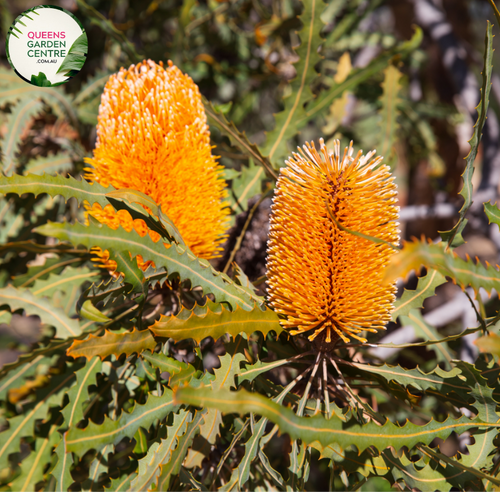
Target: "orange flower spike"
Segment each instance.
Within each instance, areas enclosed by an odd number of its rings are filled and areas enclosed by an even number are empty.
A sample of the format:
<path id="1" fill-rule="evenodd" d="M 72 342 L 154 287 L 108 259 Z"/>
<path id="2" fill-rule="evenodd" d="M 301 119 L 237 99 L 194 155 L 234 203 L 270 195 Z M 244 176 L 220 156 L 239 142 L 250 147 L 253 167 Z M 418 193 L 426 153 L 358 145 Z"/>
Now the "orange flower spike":
<path id="1" fill-rule="evenodd" d="M 384 240 L 397 246 L 399 240 L 399 208 L 396 204 L 396 186 L 388 165 L 379 166 L 383 158 L 373 158 L 374 151 L 363 157 L 359 151 L 353 158 L 352 142 L 340 157 L 340 142 L 336 141 L 333 152 L 328 150 L 320 138 L 320 155 L 313 144 L 307 144 L 288 160 L 281 170 L 273 202 L 268 246 L 267 269 L 269 302 L 277 313 L 285 315 L 280 324 L 293 335 L 308 332 L 310 342 L 320 335 L 319 340 L 329 343 L 340 338 L 346 343 L 350 342 L 349 336 L 361 341 L 367 340 L 359 336 L 363 331 L 374 332 L 390 321 L 396 289 L 395 283 L 386 284 L 382 282 L 384 271 L 395 250 L 388 245 L 374 242 L 340 229 L 332 216 L 345 228 Z"/>
<path id="2" fill-rule="evenodd" d="M 219 256 L 229 221 L 229 210 L 223 202 L 226 186 L 222 174 L 223 167 L 219 165 L 211 152 L 210 136 L 200 92 L 190 77 L 184 74 L 169 61 L 168 69 L 149 60 L 112 75 L 106 84 L 99 109 L 96 146 L 92 160 L 87 158 L 86 178 L 106 186 L 111 185 L 117 189 L 130 188 L 149 195 L 167 214 L 176 225 L 190 249 L 199 257 L 209 259 Z M 144 221 L 132 219 L 126 211 L 115 212 L 111 206 L 101 207 L 99 203 L 87 208 L 88 214 L 114 229 L 120 225 L 130 232 L 134 227 L 141 236 L 149 234 L 155 242 L 159 240 L 159 234 L 148 230 Z"/>

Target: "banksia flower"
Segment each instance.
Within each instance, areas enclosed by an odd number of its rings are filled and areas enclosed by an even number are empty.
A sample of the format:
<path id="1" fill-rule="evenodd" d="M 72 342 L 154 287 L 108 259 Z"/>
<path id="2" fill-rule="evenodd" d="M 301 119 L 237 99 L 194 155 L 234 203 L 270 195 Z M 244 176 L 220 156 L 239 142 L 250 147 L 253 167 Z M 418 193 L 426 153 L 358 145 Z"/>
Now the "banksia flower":
<path id="1" fill-rule="evenodd" d="M 391 318 L 396 289 L 395 284 L 383 284 L 384 270 L 395 251 L 393 246 L 380 242 L 375 242 L 341 229 L 337 222 L 345 229 L 380 239 L 395 245 L 399 242 L 398 215 L 399 209 L 396 205 L 396 186 L 387 165 L 377 167 L 382 161 L 381 157 L 373 158 L 374 151 L 363 157 L 359 151 L 354 158 L 352 144 L 340 157 L 340 142 L 335 143 L 334 151 L 328 151 L 321 138 L 320 155 L 313 144 L 307 144 L 286 162 L 287 167 L 281 169 L 273 203 L 268 247 L 267 268 L 269 302 L 277 313 L 283 315 L 280 325 L 292 334 L 307 333 L 310 341 L 317 337 L 324 342 L 335 342 L 339 337 L 346 343 L 350 341 L 349 336 L 362 341 L 361 331 L 374 332 L 385 325 Z"/>
<path id="2" fill-rule="evenodd" d="M 130 188 L 149 195 L 177 226 L 185 242 L 198 257 L 209 259 L 219 255 L 228 223 L 229 209 L 224 205 L 225 182 L 222 176 L 222 168 L 211 153 L 210 136 L 200 92 L 190 77 L 184 74 L 170 62 L 167 68 L 149 60 L 112 75 L 106 84 L 99 109 L 96 146 L 93 158 L 85 160 L 93 168 L 86 168 L 86 178 L 107 187 L 109 183 L 117 189 Z M 148 230 L 143 220 L 133 220 L 127 211 L 115 212 L 111 206 L 102 207 L 96 203 L 86 211 L 99 221 L 113 228 L 121 226 L 130 231 L 134 228 L 142 236 L 149 234 L 155 242 L 159 240 L 159 234 Z M 138 258 L 141 267 L 147 266 Z"/>

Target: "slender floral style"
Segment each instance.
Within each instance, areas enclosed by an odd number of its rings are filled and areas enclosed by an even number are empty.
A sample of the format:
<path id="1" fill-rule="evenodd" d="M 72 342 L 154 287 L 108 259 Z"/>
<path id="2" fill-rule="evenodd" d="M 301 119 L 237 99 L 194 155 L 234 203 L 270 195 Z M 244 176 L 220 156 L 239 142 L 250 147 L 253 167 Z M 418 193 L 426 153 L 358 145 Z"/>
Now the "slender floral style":
<path id="1" fill-rule="evenodd" d="M 354 158 L 352 144 L 340 156 L 340 142 L 336 142 L 333 151 L 329 151 L 320 138 L 320 155 L 313 144 L 307 144 L 286 162 L 287 167 L 282 168 L 273 201 L 267 262 L 269 301 L 278 314 L 282 315 L 281 325 L 293 334 L 308 333 L 311 341 L 317 337 L 327 343 L 334 342 L 340 337 L 346 343 L 350 341 L 348 336 L 364 341 L 359 335 L 364 331 L 373 332 L 381 328 L 390 320 L 396 289 L 395 284 L 384 284 L 382 280 L 384 271 L 399 239 L 398 207 L 396 203 L 396 186 L 388 166 L 380 165 L 382 157 L 374 157 L 374 150 L 363 157 L 360 150 Z M 352 232 L 361 233 L 373 238 L 367 239 Z M 390 243 L 376 242 L 375 238 Z"/>
<path id="2" fill-rule="evenodd" d="M 106 85 L 99 110 L 96 147 L 92 158 L 85 161 L 92 166 L 87 168 L 86 178 L 105 186 L 112 185 L 115 189 L 129 188 L 145 193 L 153 199 L 176 225 L 186 243 L 198 257 L 209 259 L 219 256 L 228 222 L 229 210 L 223 200 L 225 196 L 225 182 L 222 176 L 222 169 L 211 152 L 210 135 L 200 93 L 193 81 L 170 62 L 167 68 L 148 60 L 112 75 Z M 133 228 L 142 236 L 149 234 L 155 242 L 161 237 L 153 231 L 148 230 L 143 220 L 133 220 L 129 212 L 123 210 L 116 212 L 111 205 L 103 207 L 95 203 L 86 213 L 112 228 L 123 227 L 130 232 Z M 106 250 L 96 250 L 99 259 L 106 262 Z M 144 268 L 150 263 L 137 262 Z M 114 264 L 105 265 L 112 270 Z"/>

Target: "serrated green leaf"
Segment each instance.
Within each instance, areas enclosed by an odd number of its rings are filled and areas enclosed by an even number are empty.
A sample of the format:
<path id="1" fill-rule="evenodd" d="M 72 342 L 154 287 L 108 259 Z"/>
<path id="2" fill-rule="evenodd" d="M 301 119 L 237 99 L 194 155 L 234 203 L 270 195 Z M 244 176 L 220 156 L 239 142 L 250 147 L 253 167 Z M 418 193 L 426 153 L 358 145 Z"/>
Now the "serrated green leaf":
<path id="1" fill-rule="evenodd" d="M 37 438 L 35 442 L 35 447 L 28 457 L 21 462 L 21 474 L 12 482 L 11 487 L 13 491 L 20 492 L 34 492 L 36 484 L 43 480 L 45 466 L 50 462 L 53 448 L 60 439 L 60 435 L 56 432 L 57 426 L 54 425 L 49 432 L 49 435 L 45 438 Z"/>
<path id="2" fill-rule="evenodd" d="M 242 167 L 242 169 L 238 176 L 232 180 L 231 192 L 232 198 L 230 201 L 231 210 L 236 214 L 246 211 L 248 208 L 248 201 L 254 196 L 262 192 L 261 184 L 265 177 L 263 168 L 254 165 L 251 160 L 249 167 Z"/>
<path id="3" fill-rule="evenodd" d="M 268 420 L 267 418 L 263 417 L 254 425 L 253 434 L 245 444 L 245 453 L 241 460 L 237 469 L 238 471 L 238 483 L 240 488 L 248 481 L 250 474 L 250 466 L 252 462 L 257 456 L 260 446 L 260 441 L 265 431 Z"/>
<path id="4" fill-rule="evenodd" d="M 33 118 L 40 113 L 43 107 L 43 103 L 39 99 L 23 98 L 11 109 L 11 113 L 8 115 L 7 126 L 7 132 L 0 142 L 0 146 L 2 154 L 2 170 L 4 175 L 11 175 L 15 168 L 16 161 L 15 156 L 18 151 L 21 137 L 25 128 L 31 120 Z"/>
<path id="5" fill-rule="evenodd" d="M 31 195 L 20 200 L 17 200 L 12 197 L 6 198 L 0 196 L 0 241 L 17 240 L 21 240 L 30 235 L 32 229 L 36 226 L 56 216 L 60 206 L 56 201 L 46 196 L 36 199 Z"/>
<path id="6" fill-rule="evenodd" d="M 7 288 L 0 289 L 0 303 L 7 304 L 12 312 L 21 309 L 25 311 L 27 315 L 38 315 L 43 324 L 53 325 L 56 329 L 56 336 L 60 339 L 65 339 L 79 336 L 82 332 L 78 321 L 69 318 L 64 311 L 55 307 L 49 300 L 35 296 L 29 289 L 19 290 L 9 285 Z"/>
<path id="7" fill-rule="evenodd" d="M 211 445 L 215 444 L 217 438 L 220 434 L 220 427 L 223 423 L 222 419 L 222 415 L 218 410 L 211 408 L 203 412 L 203 422 L 200 428 L 200 435 L 195 438 L 193 445 L 189 450 L 183 465 L 187 470 L 196 467 L 200 467 L 204 458 L 209 455 L 211 449 Z"/>
<path id="8" fill-rule="evenodd" d="M 112 452 L 112 447 L 109 445 L 107 445 L 98 453 L 96 457 L 90 465 L 89 470 L 89 476 L 87 480 L 82 483 L 82 491 L 86 491 L 90 492 L 95 491 L 99 491 L 98 485 L 99 477 L 102 473 L 106 473 L 107 469 L 107 465 L 106 464 L 110 461 L 106 458 L 106 454 L 109 456 Z"/>
<path id="9" fill-rule="evenodd" d="M 499 25 L 500 27 L 500 13 L 493 0 L 489 0 L 494 12 L 496 18 Z"/>
<path id="10" fill-rule="evenodd" d="M 77 304 L 77 311 L 82 307 L 85 301 L 89 300 L 94 304 L 103 301 L 105 307 L 106 305 L 115 298 L 126 294 L 130 292 L 131 285 L 124 283 L 123 277 L 115 278 L 111 277 L 107 281 L 105 280 L 98 284 L 94 283 L 79 297 Z"/>
<path id="11" fill-rule="evenodd" d="M 500 209 L 498 208 L 496 203 L 492 206 L 491 202 L 487 202 L 483 204 L 485 213 L 487 216 L 490 224 L 493 223 L 497 224 L 500 229 Z"/>
<path id="12" fill-rule="evenodd" d="M 73 105 L 70 100 L 61 88 L 47 87 L 37 87 L 25 82 L 12 72 L 0 69 L 0 106 L 10 103 L 15 103 L 20 100 L 32 101 L 41 100 L 51 107 L 55 114 L 61 117 L 68 116 L 73 124 L 77 125 L 77 120 Z"/>
<path id="13" fill-rule="evenodd" d="M 75 96 L 72 102 L 76 106 L 77 106 L 91 98 L 97 95 L 100 97 L 103 91 L 105 85 L 111 75 L 112 74 L 108 74 L 96 73 L 93 77 L 89 78 L 82 86 L 79 92 Z"/>
<path id="14" fill-rule="evenodd" d="M 28 272 L 22 275 L 14 277 L 12 283 L 14 287 L 25 287 L 32 286 L 35 281 L 41 279 L 46 279 L 51 273 L 60 274 L 65 269 L 76 264 L 80 264 L 85 259 L 81 257 L 65 256 L 60 257 L 46 258 L 44 265 L 32 266 L 28 266 Z"/>
<path id="15" fill-rule="evenodd" d="M 364 425 L 343 421 L 335 416 L 328 420 L 320 415 L 312 417 L 299 417 L 289 409 L 279 405 L 258 394 L 250 393 L 243 389 L 236 392 L 224 390 L 210 391 L 205 388 L 194 389 L 186 387 L 176 389 L 174 400 L 176 404 L 190 404 L 196 406 L 217 408 L 224 413 L 237 413 L 242 415 L 252 412 L 262 415 L 279 425 L 281 432 L 289 434 L 292 439 L 300 439 L 305 443 L 321 450 L 332 443 L 337 443 L 343 448 L 354 445 L 361 451 L 371 446 L 381 450 L 389 446 L 399 449 L 405 446 L 411 448 L 419 443 L 427 444 L 437 437 L 444 439 L 453 431 L 460 433 L 476 427 L 495 428 L 500 427 L 500 423 L 484 423 L 479 419 L 471 420 L 463 416 L 456 420 L 448 419 L 443 423 L 433 420 L 421 426 L 409 422 L 400 427 L 387 420 L 383 427 L 371 422 Z"/>
<path id="16" fill-rule="evenodd" d="M 160 468 L 162 464 L 168 463 L 171 457 L 173 452 L 177 448 L 179 438 L 185 433 L 188 425 L 192 420 L 193 414 L 188 411 L 182 410 L 174 416 L 173 424 L 167 428 L 167 438 L 153 444 L 145 457 L 139 460 L 138 471 L 137 477 L 131 482 L 129 491 L 137 492 L 140 491 L 148 491 L 152 484 L 157 484 L 159 474 L 161 470 Z"/>
<path id="17" fill-rule="evenodd" d="M 381 99 L 382 103 L 382 108 L 379 114 L 380 118 L 380 136 L 377 142 L 377 153 L 383 157 L 387 163 L 392 155 L 392 147 L 398 127 L 397 119 L 399 112 L 398 106 L 400 101 L 399 92 L 401 88 L 400 80 L 403 74 L 394 66 L 390 64 L 384 71 L 384 80 L 382 84 L 383 94 Z"/>
<path id="18" fill-rule="evenodd" d="M 444 276 L 449 277 L 463 289 L 469 286 L 477 293 L 482 286 L 486 291 L 500 290 L 500 271 L 498 266 L 493 267 L 488 264 L 485 268 L 478 260 L 476 264 L 468 257 L 467 261 L 460 259 L 452 250 L 445 250 L 444 243 L 436 244 L 419 241 L 406 242 L 402 250 L 394 255 L 385 271 L 384 281 L 393 282 L 399 277 L 405 277 L 410 270 L 418 271 L 422 265 L 430 269 L 436 270 Z"/>
<path id="19" fill-rule="evenodd" d="M 379 476 L 385 476 L 391 469 L 391 465 L 386 464 L 382 457 L 388 452 L 380 453 L 372 449 L 368 449 L 358 454 L 358 450 L 352 449 L 342 450 L 338 445 L 334 444 L 326 447 L 321 451 L 321 458 L 328 458 L 337 463 L 344 470 L 348 473 L 358 472 L 365 477 L 374 475 Z"/>
<path id="20" fill-rule="evenodd" d="M 70 373 L 52 377 L 50 386 L 38 391 L 38 400 L 31 409 L 24 414 L 21 414 L 9 419 L 9 428 L 0 433 L 0 470 L 7 467 L 9 454 L 19 451 L 20 441 L 24 437 L 33 435 L 35 420 L 45 418 L 50 407 L 55 407 L 60 405 L 65 394 L 64 388 L 67 387 L 75 382 L 75 373 Z"/>
<path id="21" fill-rule="evenodd" d="M 160 209 L 150 197 L 134 190 L 117 190 L 106 195 L 109 202 L 116 211 L 125 210 L 129 212 L 133 219 L 143 220 L 149 229 L 153 230 L 168 241 L 177 243 L 186 246 L 179 232 L 173 223 Z M 152 215 L 140 205 L 144 205 L 149 208 L 153 206 Z"/>
<path id="22" fill-rule="evenodd" d="M 105 323 L 110 321 L 110 318 L 102 313 L 92 304 L 91 300 L 86 300 L 82 305 L 79 312 L 80 316 L 81 316 L 94 322 L 101 323 Z"/>
<path id="23" fill-rule="evenodd" d="M 87 362 L 84 367 L 77 371 L 76 374 L 77 384 L 68 391 L 69 403 L 65 406 L 61 412 L 64 418 L 64 426 L 68 428 L 76 425 L 84 418 L 83 405 L 88 399 L 88 387 L 91 385 L 96 383 L 96 375 L 102 371 L 102 361 L 97 357 Z"/>
<path id="24" fill-rule="evenodd" d="M 152 424 L 157 419 L 161 420 L 177 408 L 172 398 L 172 392 L 167 388 L 162 396 L 158 396 L 150 395 L 145 404 L 137 404 L 132 408 L 131 413 L 123 412 L 117 420 L 112 420 L 105 416 L 103 423 L 99 425 L 92 422 L 84 429 L 72 428 L 67 432 L 66 447 L 66 452 L 74 452 L 81 456 L 88 450 L 93 449 L 99 452 L 105 446 L 109 444 L 117 444 L 125 437 L 133 438 L 138 428 L 142 427 L 147 430 Z"/>
<path id="25" fill-rule="evenodd" d="M 113 199 L 125 201 L 131 204 L 135 203 L 141 206 L 147 207 L 154 215 L 158 216 L 158 207 L 155 201 L 149 196 L 137 190 L 133 189 L 117 189 L 119 190 L 110 191 L 106 196 Z"/>
<path id="26" fill-rule="evenodd" d="M 23 173 L 25 175 L 36 175 L 58 173 L 66 172 L 72 169 L 73 165 L 71 156 L 67 153 L 50 154 L 46 157 L 41 157 L 32 159 L 25 165 Z"/>
<path id="27" fill-rule="evenodd" d="M 156 347 L 156 342 L 148 329 L 141 331 L 134 328 L 134 331 L 123 333 L 116 333 L 106 330 L 104 336 L 95 336 L 91 334 L 85 340 L 75 340 L 72 345 L 67 351 L 67 355 L 74 358 L 85 357 L 89 360 L 95 356 L 99 356 L 102 360 L 108 356 L 113 354 L 117 357 L 124 353 L 128 356 L 133 353 L 141 352 L 147 349 L 152 350 Z"/>
<path id="28" fill-rule="evenodd" d="M 186 368 L 177 373 L 173 375 L 169 378 L 169 384 L 171 388 L 181 385 L 188 384 L 192 379 L 200 376 L 201 372 L 196 370 L 196 369 L 192 364 L 188 364 Z"/>
<path id="29" fill-rule="evenodd" d="M 487 379 L 483 377 L 480 371 L 473 365 L 464 361 L 458 360 L 454 360 L 454 364 L 461 370 L 461 378 L 465 379 L 467 384 L 470 388 L 470 394 L 477 401 L 471 405 L 476 408 L 478 412 L 478 417 L 486 422 L 496 422 L 500 421 L 500 417 L 496 412 L 496 408 L 498 404 L 493 397 L 493 388 L 489 387 Z"/>
<path id="30" fill-rule="evenodd" d="M 66 201 L 74 197 L 80 205 L 85 201 L 91 204 L 96 203 L 107 205 L 108 203 L 106 196 L 107 192 L 115 190 L 111 185 L 106 188 L 97 183 L 90 184 L 84 180 L 77 180 L 70 176 L 66 177 L 58 174 L 54 175 L 47 174 L 39 175 L 31 174 L 26 176 L 20 175 L 14 175 L 10 177 L 2 177 L 0 185 L 0 194 L 15 193 L 19 195 L 28 193 L 32 193 L 36 196 L 43 194 L 47 194 L 53 198 L 57 195 L 61 195 Z"/>
<path id="31" fill-rule="evenodd" d="M 289 492 L 300 491 L 301 487 L 300 480 L 303 478 L 305 461 L 306 460 L 307 446 L 303 443 L 299 443 L 296 439 L 292 443 L 292 448 L 289 454 L 290 462 L 288 469 L 288 479 L 286 483 L 286 491 Z"/>
<path id="32" fill-rule="evenodd" d="M 195 479 L 191 473 L 187 470 L 186 470 L 185 466 L 182 466 L 180 472 L 179 476 L 182 484 L 189 484 L 193 486 L 197 491 L 206 492 L 208 492 L 207 488 L 201 483 Z"/>
<path id="33" fill-rule="evenodd" d="M 415 463 L 410 462 L 405 456 L 403 461 L 392 457 L 392 462 L 396 464 L 397 471 L 393 476 L 401 478 L 409 489 L 417 488 L 423 492 L 440 491 L 449 491 L 452 486 L 460 491 L 466 491 L 472 487 L 474 491 L 482 491 L 481 482 L 478 480 L 477 475 L 471 474 L 464 466 L 455 467 L 456 461 L 450 459 L 448 463 L 445 459 L 439 459 L 442 455 L 438 453 L 433 454 L 425 452 L 426 447 L 421 446 L 417 447 L 423 452 L 423 458 Z M 384 452 L 384 457 L 387 453 L 388 452 Z M 389 465 L 389 460 L 386 459 Z"/>
<path id="34" fill-rule="evenodd" d="M 154 243 L 147 235 L 143 238 L 134 231 L 129 233 L 120 227 L 115 230 L 105 227 L 99 228 L 77 224 L 73 225 L 66 223 L 51 223 L 37 228 L 38 233 L 69 241 L 76 246 L 81 244 L 89 248 L 98 246 L 109 251 L 113 260 L 115 252 L 123 252 L 125 248 L 134 256 L 141 255 L 145 261 L 152 260 L 156 265 L 156 270 L 151 274 L 146 273 L 146 277 L 151 278 L 152 274 L 160 275 L 159 270 L 163 267 L 168 270 L 168 275 L 179 274 L 182 280 L 190 279 L 192 286 L 199 285 L 203 287 L 204 293 L 213 293 L 218 302 L 227 302 L 236 309 L 237 305 L 248 310 L 253 309 L 253 301 L 247 292 L 233 283 L 226 275 L 216 272 L 208 262 L 197 258 L 193 253 L 179 245 L 172 244 L 168 248 L 160 241 Z"/>
<path id="35" fill-rule="evenodd" d="M 65 267 L 60 274 L 52 274 L 46 279 L 37 279 L 33 284 L 30 289 L 34 296 L 52 298 L 55 292 L 63 294 L 67 296 L 71 295 L 75 286 L 78 290 L 83 283 L 91 281 L 101 272 L 84 267 L 77 268 L 71 267 Z"/>
<path id="36" fill-rule="evenodd" d="M 116 272 L 121 274 L 125 283 L 131 286 L 129 293 L 137 293 L 141 294 L 137 301 L 142 301 L 147 294 L 148 285 L 145 280 L 143 271 L 140 268 L 136 258 L 130 256 L 130 253 L 126 247 L 121 249 L 117 249 L 113 254 L 113 259 L 116 263 Z"/>
<path id="37" fill-rule="evenodd" d="M 278 367 L 290 363 L 290 360 L 286 358 L 271 362 L 266 362 L 258 361 L 252 365 L 248 365 L 237 374 L 238 385 L 239 384 L 246 380 L 251 381 L 261 374 Z"/>
<path id="38" fill-rule="evenodd" d="M 462 376 L 462 371 L 456 367 L 447 372 L 443 370 L 438 366 L 431 372 L 425 373 L 418 367 L 414 369 L 407 369 L 400 366 L 391 366 L 386 364 L 379 366 L 361 363 L 343 362 L 342 363 L 357 370 L 368 373 L 380 380 L 384 380 L 388 382 L 395 382 L 405 387 L 412 386 L 421 391 L 426 391 L 433 390 L 438 391 L 442 397 L 453 392 L 457 395 L 463 398 L 464 403 L 468 400 L 471 389 Z"/>
<path id="39" fill-rule="evenodd" d="M 399 316 L 405 316 L 413 309 L 417 309 L 421 308 L 425 299 L 434 295 L 436 287 L 446 282 L 446 279 L 436 270 L 431 270 L 425 277 L 419 278 L 418 284 L 416 290 L 404 290 L 403 294 L 394 304 L 394 309 L 392 313 L 392 318 L 394 322 Z"/>
<path id="40" fill-rule="evenodd" d="M 465 216 L 467 211 L 472 204 L 472 193 L 473 191 L 472 178 L 474 171 L 474 165 L 482 135 L 482 131 L 486 118 L 489 102 L 489 96 L 491 85 L 491 80 L 493 65 L 492 61 L 493 55 L 493 43 L 492 26 L 488 20 L 485 39 L 484 64 L 482 74 L 481 100 L 476 108 L 478 111 L 478 117 L 474 127 L 473 135 L 469 141 L 470 147 L 470 151 L 466 159 L 466 166 L 462 175 L 463 181 L 463 186 L 459 194 L 463 197 L 464 202 L 459 212 L 459 219 L 457 223 L 450 231 L 440 232 L 443 241 L 447 242 L 450 247 L 453 241 L 456 236 L 460 236 L 464 226 Z"/>
<path id="41" fill-rule="evenodd" d="M 170 456 L 170 461 L 160 464 L 160 473 L 157 479 L 156 487 L 155 491 L 168 491 L 170 483 L 172 477 L 178 475 L 179 472 L 185 457 L 195 437 L 200 432 L 200 423 L 202 419 L 202 412 L 197 412 L 191 421 L 187 426 L 185 433 L 180 437 L 179 436 L 177 446 Z"/>
<path id="42" fill-rule="evenodd" d="M 200 429 L 200 437 L 194 447 L 190 449 L 184 465 L 189 468 L 200 465 L 204 457 L 209 455 L 211 450 L 209 446 L 214 444 L 220 432 L 220 426 L 222 423 L 222 414 L 216 409 L 210 407 L 203 415 L 203 423 Z M 228 388 L 235 387 L 235 376 L 240 370 L 240 363 L 245 360 L 245 356 L 241 353 L 243 341 L 241 337 L 238 337 L 235 343 L 226 344 L 226 354 L 219 358 L 221 366 L 214 370 L 214 377 L 210 384 L 213 389 Z"/>
<path id="43" fill-rule="evenodd" d="M 8 371 L 4 369 L 0 373 L 0 400 L 4 400 L 7 395 L 9 390 L 21 387 L 26 379 L 33 376 L 41 367 L 52 364 L 54 360 L 54 356 L 49 356 L 37 355 L 34 359 L 20 363 L 16 363 L 17 367 Z"/>
<path id="44" fill-rule="evenodd" d="M 299 61 L 295 64 L 296 76 L 291 82 L 291 94 L 284 99 L 284 110 L 275 116 L 275 129 L 266 135 L 266 140 L 260 149 L 275 165 L 282 157 L 287 157 L 289 153 L 287 141 L 301 131 L 298 122 L 306 116 L 304 105 L 314 97 L 310 85 L 317 76 L 314 67 L 321 60 L 318 50 L 323 41 L 320 34 L 324 26 L 321 20 L 321 12 L 325 4 L 319 0 L 303 1 L 303 10 L 299 18 L 303 25 L 301 30 L 298 34 L 302 43 L 296 51 Z"/>
<path id="45" fill-rule="evenodd" d="M 158 336 L 171 338 L 177 341 L 188 338 L 193 339 L 199 342 L 209 336 L 216 340 L 227 333 L 235 338 L 242 333 L 250 334 L 256 331 L 260 331 L 266 336 L 269 331 L 281 332 L 277 314 L 267 307 L 264 311 L 256 304 L 250 312 L 237 307 L 233 312 L 224 308 L 219 312 L 213 312 L 208 306 L 202 315 L 197 314 L 193 311 L 187 319 L 181 319 L 179 315 L 160 318 L 155 324 L 150 327 L 154 334 Z"/>
<path id="46" fill-rule="evenodd" d="M 105 492 L 125 492 L 129 491 L 131 481 L 132 481 L 137 477 L 137 473 L 134 472 L 128 475 L 124 475 L 116 479 L 113 479 L 109 487 L 105 488 Z"/>
<path id="47" fill-rule="evenodd" d="M 141 357 L 148 361 L 153 366 L 160 369 L 160 371 L 169 373 L 172 375 L 179 373 L 184 370 L 188 367 L 188 365 L 173 358 L 166 356 L 161 353 L 151 353 L 147 351 L 144 351 L 141 353 Z"/>
<path id="48" fill-rule="evenodd" d="M 68 340 L 52 339 L 47 346 L 35 349 L 29 353 L 21 355 L 15 362 L 4 365 L 0 371 L 0 379 L 6 379 L 7 374 L 8 374 L 20 367 L 24 367 L 32 361 L 37 360 L 40 356 L 49 358 L 57 354 L 63 354 L 67 348 L 72 344 L 72 340 Z"/>
<path id="49" fill-rule="evenodd" d="M 451 484 L 459 487 L 464 485 L 469 478 L 474 478 L 485 479 L 498 486 L 500 486 L 500 480 L 493 477 L 479 470 L 479 468 L 470 467 L 459 461 L 436 451 L 426 446 L 419 446 L 420 451 L 436 461 L 442 462 L 446 464 L 446 469 L 443 473 L 447 480 L 452 479 Z"/>
<path id="50" fill-rule="evenodd" d="M 15 241 L 0 245 L 0 255 L 10 251 L 22 251 L 38 253 L 46 253 L 48 252 L 58 254 L 67 254 L 83 256 L 88 254 L 87 250 L 75 249 L 73 246 L 65 244 L 50 245 L 38 244 L 31 240 L 26 241 Z"/>
<path id="51" fill-rule="evenodd" d="M 102 361 L 97 357 L 87 362 L 84 367 L 76 372 L 77 383 L 68 392 L 69 402 L 64 408 L 61 413 L 64 418 L 64 428 L 70 428 L 80 422 L 84 418 L 83 405 L 88 399 L 88 387 L 96 382 L 96 376 L 102 369 Z M 65 432 L 55 451 L 58 458 L 57 462 L 51 473 L 56 482 L 55 491 L 68 491 L 69 486 L 73 483 L 73 479 L 70 473 L 70 469 L 73 464 L 73 457 L 71 453 L 66 453 L 66 437 L 67 433 Z"/>
<path id="52" fill-rule="evenodd" d="M 133 453 L 138 454 L 142 454 L 147 452 L 148 450 L 147 436 L 145 432 L 142 428 L 139 428 L 134 437 L 136 444 L 133 450 Z"/>

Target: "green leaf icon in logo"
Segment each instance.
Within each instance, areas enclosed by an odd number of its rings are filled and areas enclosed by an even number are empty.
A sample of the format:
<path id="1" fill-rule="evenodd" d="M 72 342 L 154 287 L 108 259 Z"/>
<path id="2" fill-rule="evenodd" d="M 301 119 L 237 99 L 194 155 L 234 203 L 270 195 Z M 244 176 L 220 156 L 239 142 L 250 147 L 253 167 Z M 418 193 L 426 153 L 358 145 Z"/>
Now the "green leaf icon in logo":
<path id="1" fill-rule="evenodd" d="M 48 80 L 46 76 L 43 72 L 39 72 L 39 74 L 37 75 L 32 75 L 31 78 L 31 83 L 37 86 L 42 87 L 51 87 L 52 83 Z"/>
<path id="2" fill-rule="evenodd" d="M 85 32 L 74 41 L 67 55 L 56 73 L 66 72 L 64 76 L 73 76 L 80 71 L 85 62 L 88 49 L 88 40 Z"/>

